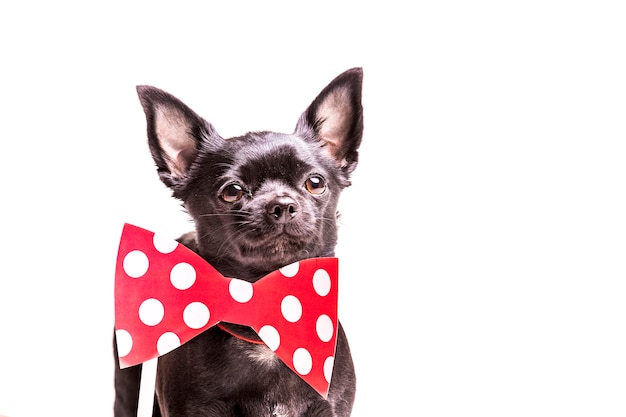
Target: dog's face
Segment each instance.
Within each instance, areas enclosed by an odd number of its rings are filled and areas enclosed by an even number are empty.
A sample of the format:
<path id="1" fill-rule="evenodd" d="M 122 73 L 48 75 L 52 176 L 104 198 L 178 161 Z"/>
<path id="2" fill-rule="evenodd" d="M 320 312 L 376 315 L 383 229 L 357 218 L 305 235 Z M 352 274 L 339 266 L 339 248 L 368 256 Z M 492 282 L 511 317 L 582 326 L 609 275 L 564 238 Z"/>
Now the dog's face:
<path id="1" fill-rule="evenodd" d="M 362 70 L 352 69 L 340 75 L 325 88 L 301 116 L 293 133 L 255 132 L 224 140 L 211 125 L 174 97 L 153 87 L 138 87 L 139 96 L 147 117 L 149 145 L 161 178 L 173 191 L 174 197 L 179 198 L 196 225 L 196 251 L 225 275 L 253 281 L 276 269 L 304 258 L 333 255 L 337 237 L 336 223 L 338 198 L 341 190 L 350 184 L 349 178 L 356 165 L 363 127 L 361 100 Z"/>

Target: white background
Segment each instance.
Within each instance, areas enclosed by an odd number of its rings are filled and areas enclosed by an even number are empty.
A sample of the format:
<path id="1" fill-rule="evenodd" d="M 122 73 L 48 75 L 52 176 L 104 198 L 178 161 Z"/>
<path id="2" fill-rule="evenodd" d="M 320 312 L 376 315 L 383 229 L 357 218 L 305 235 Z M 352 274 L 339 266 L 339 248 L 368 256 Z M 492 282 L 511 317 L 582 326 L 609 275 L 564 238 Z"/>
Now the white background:
<path id="1" fill-rule="evenodd" d="M 0 8 L 0 158 L 2 171 L 0 313 L 0 414 L 15 417 L 112 415 L 113 270 L 121 225 L 128 222 L 176 237 L 191 227 L 184 214 L 158 179 L 145 140 L 145 120 L 134 90 L 136 84 L 151 84 L 173 93 L 214 124 L 223 137 L 254 130 L 291 132 L 299 115 L 332 78 L 355 65 L 364 67 L 365 130 L 359 167 L 342 200 L 340 316 L 349 335 L 359 377 L 354 416 L 626 416 L 626 142 L 626 14 L 619 1 L 545 1 L 329 2 L 220 2 L 229 5 L 211 6 L 203 2 L 4 2 Z"/>

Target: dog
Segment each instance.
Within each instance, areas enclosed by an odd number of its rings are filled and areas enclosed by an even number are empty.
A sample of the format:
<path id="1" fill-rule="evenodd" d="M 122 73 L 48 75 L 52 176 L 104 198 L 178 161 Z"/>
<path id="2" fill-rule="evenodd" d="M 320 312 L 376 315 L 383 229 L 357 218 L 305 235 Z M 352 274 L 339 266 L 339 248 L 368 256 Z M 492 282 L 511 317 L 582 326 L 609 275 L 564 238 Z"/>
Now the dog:
<path id="1" fill-rule="evenodd" d="M 148 144 L 160 178 L 182 204 L 195 225 L 195 230 L 180 237 L 178 241 L 196 252 L 223 275 L 254 282 L 273 271 L 302 259 L 317 257 L 333 257 L 337 240 L 338 200 L 343 189 L 351 185 L 350 177 L 357 165 L 359 148 L 363 133 L 362 68 L 353 68 L 339 75 L 324 88 L 297 120 L 294 132 L 290 134 L 262 131 L 228 139 L 222 138 L 212 125 L 171 94 L 151 86 L 137 86 L 137 92 L 146 117 Z M 338 328 L 334 367 L 326 400 L 292 371 L 265 345 L 251 328 L 229 323 L 222 323 L 209 329 L 189 342 L 159 358 L 157 374 L 154 416 L 329 417 L 348 417 L 351 413 L 356 391 L 355 372 L 347 339 L 342 327 Z M 114 413 L 116 417 L 136 416 L 141 365 L 124 369 L 116 365 Z"/>

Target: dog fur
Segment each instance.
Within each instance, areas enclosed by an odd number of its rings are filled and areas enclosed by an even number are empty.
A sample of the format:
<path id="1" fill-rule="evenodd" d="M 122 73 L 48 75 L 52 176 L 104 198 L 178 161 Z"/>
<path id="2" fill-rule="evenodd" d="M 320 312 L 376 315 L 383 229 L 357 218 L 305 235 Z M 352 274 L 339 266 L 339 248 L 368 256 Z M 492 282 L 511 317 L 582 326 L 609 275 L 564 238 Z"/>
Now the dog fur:
<path id="1" fill-rule="evenodd" d="M 223 139 L 213 127 L 177 98 L 155 87 L 139 86 L 137 91 L 146 116 L 148 143 L 161 180 L 172 190 L 173 196 L 180 201 L 195 224 L 195 231 L 182 236 L 179 241 L 196 252 L 224 275 L 254 282 L 273 270 L 305 258 L 334 256 L 337 239 L 337 203 L 342 190 L 350 185 L 350 176 L 357 164 L 363 129 L 363 111 L 361 103 L 362 69 L 354 68 L 341 74 L 325 87 L 299 118 L 294 133 L 252 132 L 230 139 Z M 267 346 L 244 341 L 233 334 L 258 340 L 257 335 L 249 328 L 224 322 L 224 329 L 213 327 L 177 349 L 159 358 L 154 415 L 158 416 L 325 417 L 347 417 L 351 413 L 356 387 L 355 373 L 346 336 L 340 324 L 333 372 L 328 399 L 322 397 L 281 362 Z M 121 370 L 117 366 L 115 377 L 116 397 L 114 407 L 116 417 L 136 416 L 141 365 Z"/>

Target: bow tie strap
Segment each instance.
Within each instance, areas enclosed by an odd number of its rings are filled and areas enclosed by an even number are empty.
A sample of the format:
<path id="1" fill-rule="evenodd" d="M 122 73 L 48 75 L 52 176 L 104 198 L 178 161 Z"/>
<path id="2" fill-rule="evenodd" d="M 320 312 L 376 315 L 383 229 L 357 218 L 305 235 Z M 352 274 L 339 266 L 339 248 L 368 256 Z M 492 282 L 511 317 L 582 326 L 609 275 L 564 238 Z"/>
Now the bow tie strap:
<path id="1" fill-rule="evenodd" d="M 290 368 L 323 396 L 327 396 L 333 365 L 337 334 L 338 260 L 334 258 L 315 258 L 299 261 L 271 273 L 254 283 L 223 276 L 196 253 L 174 241 L 127 223 L 122 232 L 116 267 L 115 296 L 116 332 L 121 368 L 128 367 L 168 353 L 219 322 L 223 321 L 252 327 L 267 346 Z"/>

